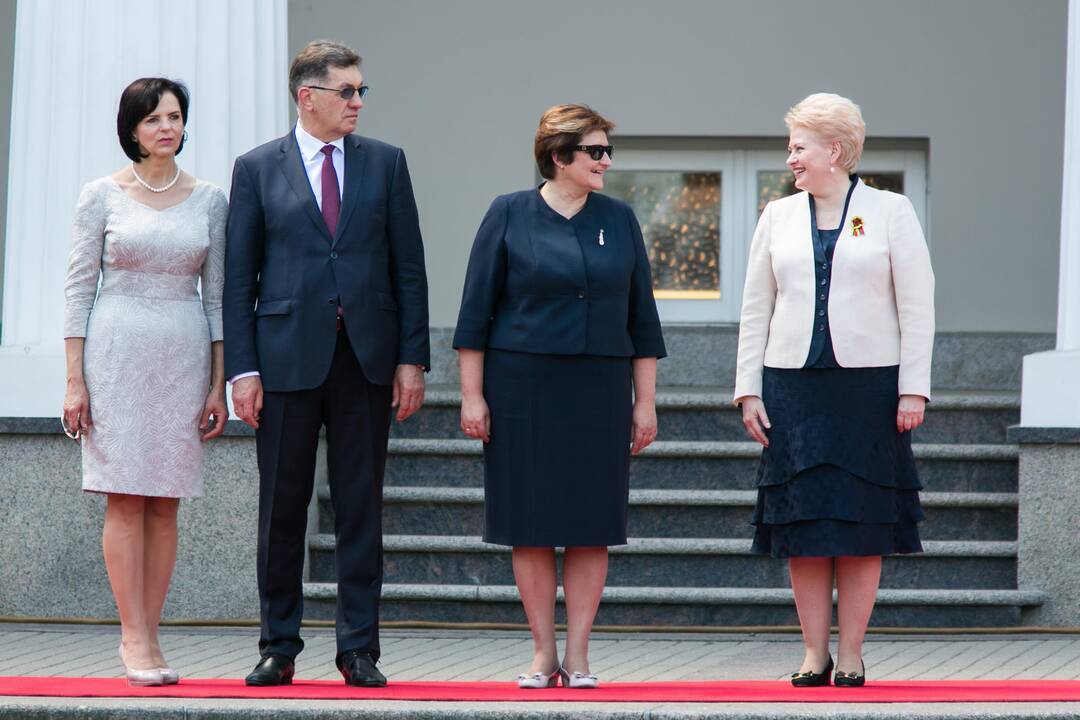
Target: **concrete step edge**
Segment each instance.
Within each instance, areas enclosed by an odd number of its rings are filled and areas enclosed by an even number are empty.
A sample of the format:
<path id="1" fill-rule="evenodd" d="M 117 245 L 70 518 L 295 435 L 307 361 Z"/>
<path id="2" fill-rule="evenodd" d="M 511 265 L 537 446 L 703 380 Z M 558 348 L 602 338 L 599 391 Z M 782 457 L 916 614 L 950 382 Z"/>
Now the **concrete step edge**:
<path id="1" fill-rule="evenodd" d="M 693 490 L 631 489 L 629 499 L 630 504 L 637 506 L 674 506 L 752 507 L 756 502 L 757 490 Z M 383 493 L 384 501 L 390 503 L 481 504 L 484 498 L 484 488 L 432 486 L 386 486 Z M 1018 493 L 966 492 L 920 492 L 920 499 L 923 507 L 1002 508 L 1018 508 Z M 325 500 L 331 496 L 326 485 L 319 487 L 319 498 Z"/>
<path id="2" fill-rule="evenodd" d="M 696 441 L 657 441 L 641 453 L 641 457 L 742 458 L 757 458 L 760 454 L 761 447 L 755 442 Z M 913 443 L 913 451 L 916 459 L 1009 461 L 1018 459 L 1019 454 L 1018 445 L 1000 444 Z M 424 438 L 416 439 L 392 438 L 389 442 L 390 455 L 426 455 L 441 456 L 450 455 L 479 456 L 483 453 L 481 441 L 451 438 Z"/>
<path id="3" fill-rule="evenodd" d="M 631 538 L 627 545 L 610 547 L 612 555 L 731 555 L 750 556 L 751 538 Z M 425 552 L 448 553 L 504 554 L 511 552 L 509 548 L 485 542 L 477 536 L 441 535 L 385 535 L 383 539 L 384 552 Z M 1019 549 L 1016 541 L 923 541 L 924 552 L 915 557 L 950 557 L 1015 558 Z M 309 537 L 309 548 L 316 551 L 331 551 L 336 546 L 333 534 L 315 534 Z"/>
<path id="4" fill-rule="evenodd" d="M 670 387 L 657 387 L 656 402 L 658 409 L 725 409 L 735 411 L 732 404 L 733 388 L 717 386 L 706 386 L 698 388 Z M 935 393 L 929 410 L 956 410 L 960 409 L 981 410 L 1020 410 L 1020 393 L 1007 391 L 950 390 Z M 425 407 L 456 407 L 460 405 L 461 397 L 460 390 L 455 386 L 432 386 L 425 391 Z"/>
<path id="5" fill-rule="evenodd" d="M 614 587 L 610 586 L 604 589 L 603 601 L 611 603 L 686 604 L 793 605 L 793 596 L 789 588 L 758 588 Z M 932 590 L 880 589 L 877 596 L 877 605 L 961 606 L 1039 606 L 1045 601 L 1045 592 L 1029 590 L 974 590 L 964 589 Z M 516 586 L 411 584 L 385 584 L 382 589 L 382 600 L 464 601 L 469 602 L 521 602 Z M 336 583 L 304 583 L 304 597 L 312 599 L 335 599 Z M 561 587 L 557 596 L 562 599 Z"/>

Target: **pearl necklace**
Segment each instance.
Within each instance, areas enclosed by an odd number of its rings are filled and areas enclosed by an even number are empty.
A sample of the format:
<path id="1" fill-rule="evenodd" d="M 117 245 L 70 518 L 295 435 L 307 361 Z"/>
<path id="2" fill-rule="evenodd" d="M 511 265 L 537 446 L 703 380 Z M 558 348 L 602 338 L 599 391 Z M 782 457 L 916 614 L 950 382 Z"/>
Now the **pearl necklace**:
<path id="1" fill-rule="evenodd" d="M 134 162 L 132 164 L 131 169 L 136 180 L 140 184 L 147 190 L 154 193 L 162 193 L 167 191 L 173 187 L 177 182 L 180 176 L 181 172 L 180 168 L 177 165 L 176 173 L 172 180 L 162 187 L 158 188 L 152 186 L 140 177 L 135 168 Z"/>

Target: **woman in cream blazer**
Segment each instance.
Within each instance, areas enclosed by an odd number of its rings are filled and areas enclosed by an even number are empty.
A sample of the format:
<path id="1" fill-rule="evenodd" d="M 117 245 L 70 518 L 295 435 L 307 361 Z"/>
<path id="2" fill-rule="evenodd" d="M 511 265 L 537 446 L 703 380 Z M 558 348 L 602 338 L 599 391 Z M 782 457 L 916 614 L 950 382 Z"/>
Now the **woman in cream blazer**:
<path id="1" fill-rule="evenodd" d="M 902 195 L 870 188 L 855 174 L 866 130 L 857 104 L 834 94 L 814 94 L 793 107 L 784 119 L 790 132 L 788 164 L 800 193 L 767 204 L 752 240 L 742 307 L 735 396 L 749 434 L 764 446 L 757 477 L 754 552 L 787 559 L 806 651 L 802 667 L 791 677 L 794 686 L 828 685 L 834 665 L 829 646 L 834 580 L 838 593 L 839 646 L 834 684 L 857 687 L 865 682 L 861 647 L 878 588 L 882 555 L 922 551 L 917 525 L 922 517 L 909 431 L 921 424 L 929 393 L 934 326 L 933 275 L 924 237 L 910 201 Z"/>

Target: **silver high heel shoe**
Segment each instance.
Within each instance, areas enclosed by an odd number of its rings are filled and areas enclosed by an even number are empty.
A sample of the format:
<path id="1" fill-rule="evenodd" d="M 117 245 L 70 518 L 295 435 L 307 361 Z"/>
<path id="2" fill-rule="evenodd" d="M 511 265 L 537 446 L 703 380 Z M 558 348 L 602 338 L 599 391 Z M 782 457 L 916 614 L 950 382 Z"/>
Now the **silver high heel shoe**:
<path id="1" fill-rule="evenodd" d="M 597 676 L 593 674 L 585 674 L 578 672 L 571 673 L 562 668 L 558 671 L 561 678 L 563 687 L 578 689 L 593 689 L 598 687 L 599 682 Z"/>
<path id="2" fill-rule="evenodd" d="M 179 673 L 170 667 L 160 667 L 162 668 L 157 668 L 162 677 L 162 684 L 167 685 L 177 684 L 180 679 Z"/>
<path id="3" fill-rule="evenodd" d="M 524 689 L 536 689 L 557 687 L 560 673 L 562 671 L 561 667 L 557 667 L 551 674 L 538 673 L 530 675 L 520 674 L 517 679 L 519 688 Z"/>
<path id="4" fill-rule="evenodd" d="M 157 668 L 143 669 L 134 669 L 127 666 L 126 661 L 124 657 L 122 643 L 118 651 L 122 664 L 124 665 L 126 680 L 130 686 L 161 686 L 164 682 L 161 670 Z"/>

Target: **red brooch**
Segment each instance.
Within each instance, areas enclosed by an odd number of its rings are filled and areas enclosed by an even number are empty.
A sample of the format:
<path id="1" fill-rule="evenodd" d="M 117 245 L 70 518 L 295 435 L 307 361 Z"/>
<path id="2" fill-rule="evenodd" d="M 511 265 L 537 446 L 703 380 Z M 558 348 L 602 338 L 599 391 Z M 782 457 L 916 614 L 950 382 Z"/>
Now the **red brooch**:
<path id="1" fill-rule="evenodd" d="M 857 237 L 865 234 L 864 224 L 862 218 L 857 216 L 852 219 L 852 234 Z"/>

